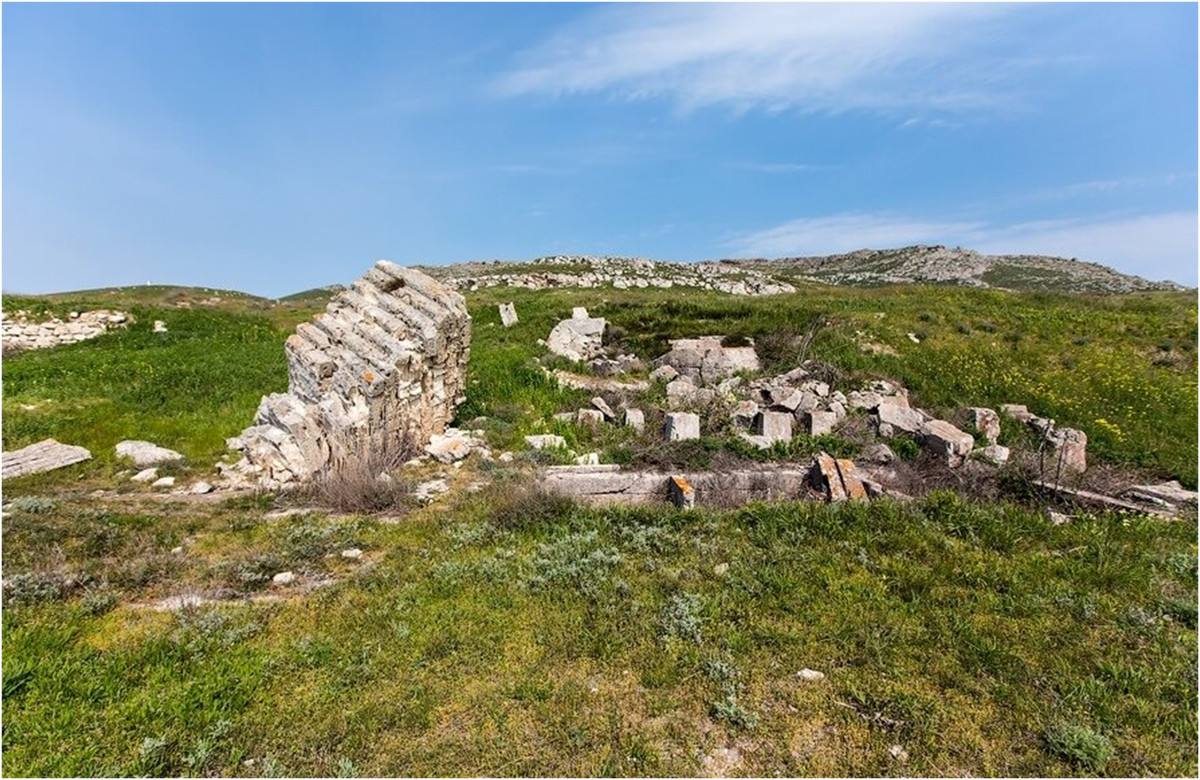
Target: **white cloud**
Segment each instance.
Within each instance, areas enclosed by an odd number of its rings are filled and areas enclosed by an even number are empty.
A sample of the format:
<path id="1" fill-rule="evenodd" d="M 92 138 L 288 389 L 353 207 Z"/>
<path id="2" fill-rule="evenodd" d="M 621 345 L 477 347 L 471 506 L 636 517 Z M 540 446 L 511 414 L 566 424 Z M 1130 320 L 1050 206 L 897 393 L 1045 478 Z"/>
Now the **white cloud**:
<path id="1" fill-rule="evenodd" d="M 736 238 L 727 244 L 738 256 L 754 257 L 802 256 L 840 253 L 866 248 L 888 248 L 924 243 L 944 243 L 942 237 L 968 233 L 981 229 L 984 225 L 975 222 L 919 221 L 888 215 L 847 213 L 828 216 L 796 219 L 764 230 L 748 233 Z"/>
<path id="2" fill-rule="evenodd" d="M 990 254 L 1035 254 L 1066 257 L 1108 265 L 1122 271 L 1156 279 L 1170 279 L 1193 285 L 1197 282 L 1200 216 L 1195 212 L 1170 212 L 1162 214 L 1097 216 L 1084 219 L 1039 221 L 1003 226 L 971 221 L 915 220 L 888 214 L 842 214 L 792 220 L 767 229 L 745 233 L 724 244 L 740 257 L 773 257 L 833 254 L 864 248 L 889 248 L 917 244 L 937 244 L 966 247 Z"/>
<path id="3" fill-rule="evenodd" d="M 746 162 L 735 164 L 735 167 L 756 172 L 765 173 L 800 173 L 818 170 L 821 166 L 802 163 L 780 162 L 774 162 L 758 163 Z"/>
<path id="4" fill-rule="evenodd" d="M 980 238 L 973 248 L 989 253 L 1020 253 L 1062 256 L 1109 265 L 1120 270 L 1154 279 L 1170 279 L 1193 285 L 1197 282 L 1198 232 L 1200 217 L 1196 212 L 1171 212 L 1159 214 L 1103 219 L 1041 222 L 1020 224 L 994 231 Z"/>
<path id="5" fill-rule="evenodd" d="M 1026 12 L 1013 6 L 970 3 L 862 4 L 773 3 L 769 4 L 629 5 L 600 9 L 524 54 L 518 68 L 502 76 L 496 85 L 501 94 L 542 94 L 603 93 L 630 99 L 669 97 L 685 108 L 715 105 L 776 111 L 791 109 L 832 113 L 849 110 L 993 111 L 1015 101 L 1010 86 L 1025 74 L 1048 65 L 1046 59 L 1026 57 L 1020 35 L 1005 39 L 1001 23 L 1006 16 Z"/>

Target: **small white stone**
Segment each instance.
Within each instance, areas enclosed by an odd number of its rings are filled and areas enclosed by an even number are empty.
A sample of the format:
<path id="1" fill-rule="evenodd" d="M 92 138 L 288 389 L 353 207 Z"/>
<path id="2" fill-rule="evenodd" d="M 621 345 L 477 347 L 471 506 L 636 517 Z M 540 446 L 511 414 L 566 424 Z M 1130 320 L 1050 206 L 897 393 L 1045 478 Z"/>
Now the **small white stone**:
<path id="1" fill-rule="evenodd" d="M 892 745 L 889 749 L 889 755 L 894 759 L 901 763 L 907 762 L 909 758 L 908 752 L 900 745 Z"/>
<path id="2" fill-rule="evenodd" d="M 206 494 L 212 492 L 214 488 L 209 482 L 201 481 L 194 484 L 191 489 L 191 492 L 195 494 Z"/>
<path id="3" fill-rule="evenodd" d="M 588 453 L 578 456 L 575 460 L 575 464 L 583 466 L 596 465 L 600 464 L 599 454 L 594 452 Z"/>
<path id="4" fill-rule="evenodd" d="M 513 453 L 507 451 L 502 453 L 498 456 L 498 460 L 504 463 L 508 463 L 513 461 L 514 457 Z"/>
<path id="5" fill-rule="evenodd" d="M 281 585 L 286 585 L 291 583 L 296 580 L 296 575 L 290 571 L 285 571 L 275 574 L 272 579 L 273 583 Z"/>
<path id="6" fill-rule="evenodd" d="M 172 548 L 171 553 L 178 555 L 184 553 L 184 549 L 181 545 L 176 547 Z"/>
<path id="7" fill-rule="evenodd" d="M 175 477 L 171 476 L 167 476 L 158 479 L 152 483 L 152 488 L 166 488 L 173 487 L 175 482 Z"/>
<path id="8" fill-rule="evenodd" d="M 130 478 L 131 481 L 138 482 L 150 482 L 157 479 L 157 468 L 149 468 L 139 472 Z"/>
<path id="9" fill-rule="evenodd" d="M 819 671 L 805 668 L 797 672 L 797 677 L 804 681 L 813 682 L 817 682 L 825 679 L 825 674 Z"/>
<path id="10" fill-rule="evenodd" d="M 728 571 L 729 567 L 729 563 L 722 563 L 715 565 L 713 571 L 716 576 L 724 576 Z"/>
<path id="11" fill-rule="evenodd" d="M 352 559 L 356 560 L 362 557 L 363 551 L 358 548 L 352 548 L 341 551 L 341 557 L 348 559 Z"/>

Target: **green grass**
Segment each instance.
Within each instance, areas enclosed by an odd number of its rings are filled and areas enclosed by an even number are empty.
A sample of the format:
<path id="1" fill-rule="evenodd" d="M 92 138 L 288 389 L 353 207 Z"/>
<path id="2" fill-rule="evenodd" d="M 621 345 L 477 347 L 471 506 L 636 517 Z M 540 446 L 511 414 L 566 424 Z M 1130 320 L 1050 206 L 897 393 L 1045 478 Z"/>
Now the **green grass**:
<path id="1" fill-rule="evenodd" d="M 253 506 L 96 518 L 87 503 L 63 502 L 55 509 L 5 520 L 6 576 L 59 548 L 67 569 L 93 585 L 29 597 L 4 609 L 4 759 L 9 775 L 195 774 L 259 774 L 272 761 L 289 774 L 328 775 L 348 760 L 364 774 L 696 774 L 701 756 L 736 741 L 746 758 L 739 774 L 892 774 L 888 746 L 901 743 L 912 757 L 902 771 L 918 774 L 1058 775 L 1078 773 L 1188 775 L 1196 772 L 1196 525 L 1096 514 L 1059 528 L 1015 505 L 972 506 L 946 493 L 912 506 L 757 505 L 731 511 L 538 509 L 543 499 L 500 483 L 482 498 L 421 511 L 399 526 L 314 516 L 265 522 Z M 335 585 L 283 602 L 200 608 L 173 615 L 135 609 L 127 603 L 195 585 L 253 552 L 278 555 L 275 567 L 313 567 L 343 578 Z M 117 575 L 131 557 L 163 555 L 185 535 L 194 541 L 168 574 L 140 585 Z M 324 563 L 324 551 L 353 542 L 376 564 Z M 122 602 L 108 610 L 93 593 L 101 587 L 119 591 Z M 823 670 L 827 681 L 807 684 L 794 676 L 803 667 Z M 1179 619 L 1179 601 L 1190 605 L 1191 621 Z"/>
<path id="2" fill-rule="evenodd" d="M 1070 524 L 1052 527 L 1032 505 L 972 504 L 943 492 L 907 506 L 888 502 L 849 507 L 796 503 L 683 513 L 668 509 L 588 510 L 530 491 L 520 468 L 470 464 L 449 476 L 458 487 L 489 480 L 482 493 L 457 492 L 399 521 L 321 514 L 267 520 L 269 494 L 205 505 L 94 501 L 83 497 L 94 486 L 130 491 L 111 455 L 117 440 L 143 437 L 186 454 L 180 474 L 209 478 L 226 438 L 248 425 L 261 395 L 287 386 L 282 340 L 315 306 L 180 308 L 162 300 L 126 303 L 138 322 L 93 341 L 4 359 L 3 438 L 5 451 L 49 436 L 93 449 L 95 461 L 3 484 L 11 515 L 4 520 L 3 757 L 9 775 L 547 775 L 696 774 L 715 748 L 738 745 L 744 761 L 735 774 L 838 775 L 1192 775 L 1196 773 L 1197 522 L 1081 514 Z M 712 334 L 753 337 L 770 370 L 792 368 L 810 322 L 823 322 L 806 356 L 827 362 L 847 382 L 887 376 L 910 387 L 914 403 L 933 410 L 1014 402 L 1088 432 L 1092 462 L 1135 465 L 1196 485 L 1196 300 L 1187 293 L 1098 298 L 942 288 L 851 289 L 814 287 L 766 300 L 658 290 L 486 290 L 468 297 L 474 324 L 468 395 L 458 420 L 480 422 L 494 451 L 521 450 L 525 433 L 561 432 L 573 448 L 632 463 L 708 463 L 718 456 L 794 460 L 817 448 L 854 455 L 849 441 L 803 439 L 767 454 L 741 450 L 715 430 L 681 448 L 655 447 L 614 425 L 594 433 L 550 418 L 588 403 L 590 393 L 559 390 L 534 361 L 545 354 L 536 342 L 576 304 L 610 320 L 613 343 L 646 359 L 662 354 L 668 338 Z M 137 606 L 188 592 L 224 596 L 233 602 L 167 614 Z M 323 587 L 278 600 L 269 577 L 285 569 Z M 501 328 L 495 303 L 515 300 L 521 322 Z M 889 344 L 899 355 L 866 354 L 858 342 Z M 827 673 L 821 684 L 795 678 L 804 666 Z M 903 766 L 887 755 L 897 743 L 911 756 Z M 360 563 L 339 557 L 348 546 L 366 551 Z M 655 386 L 641 400 L 650 409 L 663 390 Z"/>

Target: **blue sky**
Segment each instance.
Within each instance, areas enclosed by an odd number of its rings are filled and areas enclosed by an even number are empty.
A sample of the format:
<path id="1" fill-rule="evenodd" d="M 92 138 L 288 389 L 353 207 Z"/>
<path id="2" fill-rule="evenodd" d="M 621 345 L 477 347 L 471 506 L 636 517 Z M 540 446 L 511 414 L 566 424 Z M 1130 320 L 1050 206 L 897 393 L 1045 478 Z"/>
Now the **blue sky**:
<path id="1" fill-rule="evenodd" d="M 273 296 L 354 278 L 377 257 L 410 264 L 535 257 L 558 253 L 626 254 L 672 260 L 801 255 L 926 243 L 1077 257 L 1153 278 L 1197 282 L 1197 5 L 375 5 L 117 5 L 5 4 L 3 11 L 3 289 L 38 292 L 154 281 L 231 288 Z"/>

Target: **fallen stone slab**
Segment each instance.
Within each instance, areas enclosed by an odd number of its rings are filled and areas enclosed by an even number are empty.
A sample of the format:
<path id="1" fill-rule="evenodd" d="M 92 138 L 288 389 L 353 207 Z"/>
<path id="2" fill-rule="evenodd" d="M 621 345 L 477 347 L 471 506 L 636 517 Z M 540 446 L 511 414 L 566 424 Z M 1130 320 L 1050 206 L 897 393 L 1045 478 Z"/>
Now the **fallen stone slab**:
<path id="1" fill-rule="evenodd" d="M 539 435 L 529 435 L 524 438 L 527 445 L 534 449 L 547 449 L 545 448 L 558 449 L 565 448 L 566 444 L 565 439 L 561 436 L 553 434 L 543 434 Z"/>
<path id="2" fill-rule="evenodd" d="M 851 501 L 867 501 L 866 489 L 851 460 L 847 459 L 836 459 L 825 453 L 820 453 L 815 457 L 811 466 L 806 475 L 808 482 L 829 502 Z"/>
<path id="3" fill-rule="evenodd" d="M 1186 490 L 1177 480 L 1154 485 L 1140 485 L 1131 487 L 1122 493 L 1123 497 L 1138 501 L 1174 507 L 1180 507 L 1197 504 L 1198 498 L 1197 492 Z"/>
<path id="4" fill-rule="evenodd" d="M 592 505 L 661 504 L 671 503 L 672 481 L 677 478 L 687 483 L 694 491 L 694 505 L 729 506 L 758 501 L 796 500 L 810 497 L 806 482 L 807 470 L 791 467 L 738 470 L 726 472 L 692 472 L 671 474 L 651 471 L 622 471 L 619 465 L 608 464 L 597 466 L 564 466 L 547 468 L 541 474 L 540 483 L 543 488 L 572 497 Z"/>
<path id="5" fill-rule="evenodd" d="M 0 479 L 6 479 L 54 470 L 92 459 L 90 451 L 83 447 L 63 444 L 53 439 L 46 439 L 42 441 L 14 451 L 2 453 L 2 469 L 0 469 Z"/>
<path id="6" fill-rule="evenodd" d="M 927 416 L 917 410 L 900 406 L 889 402 L 889 399 L 884 399 L 877 408 L 877 416 L 880 435 L 888 438 L 894 435 L 898 431 L 913 434 L 918 434 Z"/>
<path id="7" fill-rule="evenodd" d="M 615 422 L 617 418 L 616 414 L 605 400 L 601 397 L 597 396 L 590 401 L 595 409 L 601 412 L 606 420 L 613 422 Z"/>
<path id="8" fill-rule="evenodd" d="M 561 370 L 546 373 L 552 376 L 561 388 L 578 389 L 594 392 L 608 392 L 619 393 L 638 392 L 646 390 L 650 387 L 650 382 L 643 380 L 634 380 L 620 381 L 609 378 L 577 374 Z"/>
<path id="9" fill-rule="evenodd" d="M 137 440 L 126 440 L 116 444 L 115 451 L 117 457 L 129 459 L 140 468 L 181 461 L 184 457 L 181 453 L 159 446 L 147 441 Z"/>
<path id="10" fill-rule="evenodd" d="M 1097 506 L 1108 509 L 1123 510 L 1167 518 L 1174 518 L 1177 513 L 1173 508 L 1156 508 L 1085 490 L 1073 488 L 1053 482 L 1040 480 L 1033 480 L 1030 484 L 1038 488 L 1078 502 L 1085 505 Z"/>
<path id="11" fill-rule="evenodd" d="M 951 467 L 961 465 L 964 459 L 974 448 L 974 438 L 945 420 L 929 420 L 921 425 L 920 434 L 925 446 L 945 460 Z"/>

